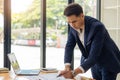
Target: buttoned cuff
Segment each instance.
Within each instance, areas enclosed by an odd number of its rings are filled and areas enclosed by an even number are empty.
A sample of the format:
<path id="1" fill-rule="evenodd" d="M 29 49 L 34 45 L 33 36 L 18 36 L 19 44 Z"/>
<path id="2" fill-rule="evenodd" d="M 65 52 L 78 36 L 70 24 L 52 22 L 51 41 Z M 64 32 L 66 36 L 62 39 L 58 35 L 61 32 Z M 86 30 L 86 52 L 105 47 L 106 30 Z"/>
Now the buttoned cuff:
<path id="1" fill-rule="evenodd" d="M 67 65 L 72 65 L 69 63 L 65 63 L 65 67 Z"/>
<path id="2" fill-rule="evenodd" d="M 82 66 L 77 67 L 82 71 L 83 74 L 85 71 Z"/>

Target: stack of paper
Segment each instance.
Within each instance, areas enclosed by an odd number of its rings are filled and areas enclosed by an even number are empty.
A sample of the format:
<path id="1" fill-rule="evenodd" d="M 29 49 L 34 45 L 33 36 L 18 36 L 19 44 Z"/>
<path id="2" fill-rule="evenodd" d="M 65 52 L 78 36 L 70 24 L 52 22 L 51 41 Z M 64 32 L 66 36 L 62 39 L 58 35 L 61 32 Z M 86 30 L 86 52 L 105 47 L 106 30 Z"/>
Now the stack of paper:
<path id="1" fill-rule="evenodd" d="M 59 77 L 57 77 L 58 73 L 51 73 L 47 74 L 40 74 L 39 77 L 43 80 L 65 80 L 65 78 L 63 76 Z"/>
<path id="2" fill-rule="evenodd" d="M 46 74 L 41 74 L 38 76 L 26 76 L 26 78 L 28 78 L 30 80 L 67 80 L 65 78 L 61 76 L 62 77 L 57 77 L 58 74 L 56 73 L 50 73 Z"/>
<path id="3" fill-rule="evenodd" d="M 10 72 L 9 71 L 9 69 L 7 68 L 0 68 L 0 73 Z"/>

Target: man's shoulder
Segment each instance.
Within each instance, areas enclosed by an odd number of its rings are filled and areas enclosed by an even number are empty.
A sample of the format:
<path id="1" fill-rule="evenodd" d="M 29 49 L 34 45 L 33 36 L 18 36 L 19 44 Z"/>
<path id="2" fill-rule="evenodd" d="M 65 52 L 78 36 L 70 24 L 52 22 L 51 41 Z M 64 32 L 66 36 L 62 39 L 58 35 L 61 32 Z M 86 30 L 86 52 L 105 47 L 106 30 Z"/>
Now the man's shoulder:
<path id="1" fill-rule="evenodd" d="M 93 26 L 94 25 L 98 26 L 99 25 L 103 25 L 103 23 L 97 19 L 93 17 L 89 16 L 85 16 L 85 25 Z"/>
<path id="2" fill-rule="evenodd" d="M 88 21 L 93 22 L 98 21 L 98 22 L 100 21 L 96 18 L 89 16 L 85 16 L 85 20 Z"/>

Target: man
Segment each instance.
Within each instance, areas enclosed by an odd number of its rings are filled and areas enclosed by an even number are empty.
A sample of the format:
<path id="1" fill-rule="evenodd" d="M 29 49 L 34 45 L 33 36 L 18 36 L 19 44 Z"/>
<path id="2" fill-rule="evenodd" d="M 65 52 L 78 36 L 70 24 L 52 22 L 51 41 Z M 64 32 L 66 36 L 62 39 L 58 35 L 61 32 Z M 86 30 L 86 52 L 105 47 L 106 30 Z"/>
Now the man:
<path id="1" fill-rule="evenodd" d="M 84 73 L 89 69 L 91 68 L 92 75 L 94 79 L 99 80 L 116 80 L 117 73 L 119 73 L 120 71 L 120 52 L 118 48 L 114 42 L 111 38 L 108 32 L 105 27 L 101 22 L 96 19 L 89 16 L 84 16 L 82 8 L 79 4 L 75 3 L 72 3 L 67 6 L 64 11 L 64 15 L 66 16 L 67 21 L 70 26 L 70 28 L 67 43 L 65 49 L 64 64 L 65 62 L 65 70 L 61 71 L 61 75 L 62 75 L 67 78 L 72 78 L 78 74 L 80 73 Z M 75 69 L 71 72 L 71 67 L 70 69 L 73 53 L 74 48 L 76 44 L 76 42 L 79 47 L 79 50 L 80 48 L 82 54 L 81 59 L 81 64 L 77 66 L 79 67 Z"/>

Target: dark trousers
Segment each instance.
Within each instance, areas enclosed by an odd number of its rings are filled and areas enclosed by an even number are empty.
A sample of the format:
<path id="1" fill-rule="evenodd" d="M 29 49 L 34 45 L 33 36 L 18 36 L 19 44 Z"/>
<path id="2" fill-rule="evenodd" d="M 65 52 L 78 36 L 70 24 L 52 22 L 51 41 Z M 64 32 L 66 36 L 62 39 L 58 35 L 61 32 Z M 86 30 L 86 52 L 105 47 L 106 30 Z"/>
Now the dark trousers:
<path id="1" fill-rule="evenodd" d="M 97 80 L 116 80 L 117 73 L 111 72 L 107 70 L 101 66 L 97 65 L 96 65 L 92 67 L 91 70 L 93 78 Z"/>

